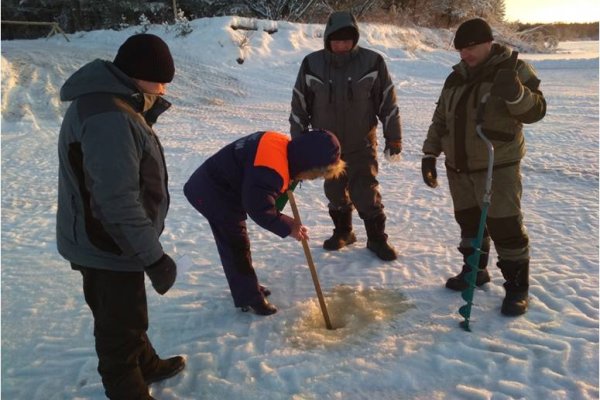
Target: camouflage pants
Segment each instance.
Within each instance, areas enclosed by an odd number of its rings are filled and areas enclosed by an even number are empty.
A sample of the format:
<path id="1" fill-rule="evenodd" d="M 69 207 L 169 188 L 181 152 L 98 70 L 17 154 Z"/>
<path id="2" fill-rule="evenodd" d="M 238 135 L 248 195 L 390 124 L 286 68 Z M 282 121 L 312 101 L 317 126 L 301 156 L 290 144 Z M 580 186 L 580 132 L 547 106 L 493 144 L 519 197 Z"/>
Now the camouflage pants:
<path id="1" fill-rule="evenodd" d="M 492 195 L 486 223 L 486 231 L 493 241 L 497 252 L 500 259 L 513 260 L 520 260 L 529 259 L 529 239 L 523 223 L 523 218 L 521 208 L 522 186 L 520 170 L 520 164 L 494 169 L 492 184 Z M 447 175 L 454 206 L 455 217 L 461 228 L 461 247 L 470 247 L 471 241 L 477 234 L 485 190 L 486 178 L 486 171 L 470 173 L 460 173 L 447 169 Z"/>

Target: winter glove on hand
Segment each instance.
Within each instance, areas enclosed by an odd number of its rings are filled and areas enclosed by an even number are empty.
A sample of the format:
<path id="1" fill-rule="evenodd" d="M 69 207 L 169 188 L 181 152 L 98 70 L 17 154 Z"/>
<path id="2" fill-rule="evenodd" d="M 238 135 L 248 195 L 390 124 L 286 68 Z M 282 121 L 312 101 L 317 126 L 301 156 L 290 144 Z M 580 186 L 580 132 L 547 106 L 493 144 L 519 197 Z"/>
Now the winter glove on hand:
<path id="1" fill-rule="evenodd" d="M 400 153 L 402 150 L 402 145 L 401 140 L 390 140 L 386 142 L 384 151 L 384 155 L 385 159 L 389 162 L 399 162 L 401 157 L 400 158 Z"/>
<path id="2" fill-rule="evenodd" d="M 500 97 L 508 102 L 515 102 L 519 100 L 523 93 L 523 87 L 518 78 L 516 70 L 508 69 L 500 69 L 496 74 L 493 84 L 490 91 L 491 95 Z"/>
<path id="3" fill-rule="evenodd" d="M 426 154 L 422 159 L 422 174 L 424 182 L 431 188 L 436 188 L 438 185 L 437 179 L 436 162 L 436 158 L 434 155 Z"/>
<path id="4" fill-rule="evenodd" d="M 164 295 L 173 285 L 176 279 L 177 271 L 177 266 L 173 259 L 166 254 L 162 254 L 164 255 L 156 262 L 144 269 L 150 279 L 153 287 L 159 295 Z"/>

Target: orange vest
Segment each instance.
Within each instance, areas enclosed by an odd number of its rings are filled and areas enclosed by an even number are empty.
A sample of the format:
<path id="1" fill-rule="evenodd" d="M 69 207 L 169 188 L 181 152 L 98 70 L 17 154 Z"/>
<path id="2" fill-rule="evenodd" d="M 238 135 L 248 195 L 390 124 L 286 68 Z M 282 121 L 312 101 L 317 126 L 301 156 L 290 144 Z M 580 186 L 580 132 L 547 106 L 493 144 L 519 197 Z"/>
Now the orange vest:
<path id="1" fill-rule="evenodd" d="M 261 138 L 257 148 L 254 164 L 255 168 L 260 166 L 269 168 L 277 172 L 283 178 L 283 185 L 279 192 L 284 193 L 288 188 L 290 180 L 288 162 L 288 156 L 287 147 L 290 140 L 288 136 L 278 132 L 272 131 L 267 131 Z"/>

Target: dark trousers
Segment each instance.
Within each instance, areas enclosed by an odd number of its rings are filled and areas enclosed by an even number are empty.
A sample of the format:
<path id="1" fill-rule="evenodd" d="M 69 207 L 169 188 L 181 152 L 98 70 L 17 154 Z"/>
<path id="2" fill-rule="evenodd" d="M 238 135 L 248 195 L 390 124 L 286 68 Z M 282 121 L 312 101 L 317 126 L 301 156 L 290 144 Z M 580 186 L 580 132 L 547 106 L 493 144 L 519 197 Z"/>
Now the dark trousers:
<path id="1" fill-rule="evenodd" d="M 242 307 L 257 303 L 264 297 L 259 289 L 258 279 L 252 264 L 250 245 L 245 220 L 247 216 L 239 199 L 231 200 L 231 195 L 223 191 L 222 187 L 210 176 L 205 165 L 197 169 L 184 187 L 184 194 L 192 206 L 208 220 L 212 231 L 227 281 L 236 307 Z"/>
<path id="2" fill-rule="evenodd" d="M 366 148 L 358 152 L 343 155 L 343 158 L 346 163 L 346 173 L 335 179 L 329 179 L 324 181 L 324 191 L 329 202 L 328 206 L 330 210 L 339 211 L 351 211 L 353 205 L 357 210 L 359 215 L 363 220 L 367 220 L 383 214 L 383 210 L 382 199 L 378 189 L 378 182 L 376 178 L 378 171 L 378 165 L 376 151 L 374 148 Z"/>
<path id="3" fill-rule="evenodd" d="M 252 264 L 250 245 L 245 221 L 220 221 L 218 223 L 208 220 L 213 233 L 227 281 L 236 307 L 240 307 L 253 304 L 261 300 L 263 296 L 259 289 L 258 279 Z"/>
<path id="4" fill-rule="evenodd" d="M 73 268 L 79 270 L 83 277 L 83 288 L 85 299 L 92 312 L 94 319 L 95 346 L 99 361 L 98 366 L 107 397 L 111 399 L 143 400 L 150 399 L 148 388 L 144 381 L 144 375 L 157 367 L 158 357 L 146 333 L 148 328 L 148 314 L 143 272 L 118 272 L 84 267 L 72 264 Z"/>

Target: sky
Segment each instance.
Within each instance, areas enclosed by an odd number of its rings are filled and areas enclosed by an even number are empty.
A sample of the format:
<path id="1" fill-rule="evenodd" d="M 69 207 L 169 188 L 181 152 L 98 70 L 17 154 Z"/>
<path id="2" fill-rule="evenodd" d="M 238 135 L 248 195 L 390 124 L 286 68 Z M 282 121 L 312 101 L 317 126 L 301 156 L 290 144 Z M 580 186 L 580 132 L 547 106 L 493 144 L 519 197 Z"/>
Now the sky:
<path id="1" fill-rule="evenodd" d="M 508 21 L 535 22 L 596 22 L 600 20 L 600 2 L 595 0 L 505 0 L 506 12 L 506 18 Z"/>
<path id="2" fill-rule="evenodd" d="M 519 53 L 535 67 L 549 108 L 543 121 L 525 126 L 527 153 L 522 163 L 524 218 L 531 244 L 530 310 L 520 318 L 504 318 L 500 313 L 504 281 L 491 248 L 489 271 L 493 281 L 476 290 L 470 333 L 460 329 L 458 309 L 465 304 L 460 295 L 445 288 L 444 281 L 461 270 L 460 232 L 455 219 L 442 155 L 438 161 L 438 189 L 427 188 L 421 178 L 421 149 L 444 81 L 457 60 L 449 31 L 362 23 L 360 45 L 378 52 L 386 62 L 397 92 L 403 135 L 402 159 L 392 165 L 383 158 L 381 123 L 378 130 L 379 180 L 387 217 L 386 232 L 399 254 L 398 260 L 384 263 L 367 250 L 365 227 L 356 212 L 352 216 L 358 242 L 338 252 L 326 252 L 321 245 L 333 232 L 321 181 L 306 181 L 294 191 L 302 222 L 309 228 L 309 244 L 334 330 L 326 330 L 301 243 L 278 237 L 248 220 L 253 264 L 261 283 L 271 289 L 270 301 L 278 307 L 278 313 L 264 318 L 234 308 L 209 224 L 186 201 L 181 188 L 200 163 L 236 138 L 261 130 L 288 131 L 291 93 L 301 61 L 310 52 L 323 48 L 323 25 L 278 22 L 278 31 L 269 35 L 270 21 L 259 21 L 257 32 L 230 28 L 241 23 L 235 16 L 191 20 L 192 33 L 183 38 L 157 24 L 148 31 L 166 39 L 176 64 L 176 74 L 164 97 L 174 105 L 153 126 L 164 148 L 168 168 L 171 205 L 160 243 L 179 265 L 176 284 L 165 296 L 157 295 L 146 279 L 150 326 L 148 334 L 161 357 L 181 354 L 188 360 L 184 372 L 151 388 L 152 396 L 161 400 L 539 400 L 599 400 L 598 200 L 598 41 L 561 43 L 556 54 Z M 67 104 L 59 102 L 60 87 L 73 72 L 94 59 L 112 60 L 120 44 L 140 28 L 84 32 L 34 40 L 2 41 L 1 56 L 1 269 L 1 398 L 8 400 L 105 400 L 94 353 L 93 319 L 83 297 L 81 277 L 56 251 L 57 137 Z"/>

